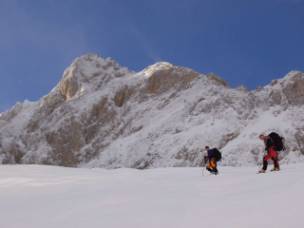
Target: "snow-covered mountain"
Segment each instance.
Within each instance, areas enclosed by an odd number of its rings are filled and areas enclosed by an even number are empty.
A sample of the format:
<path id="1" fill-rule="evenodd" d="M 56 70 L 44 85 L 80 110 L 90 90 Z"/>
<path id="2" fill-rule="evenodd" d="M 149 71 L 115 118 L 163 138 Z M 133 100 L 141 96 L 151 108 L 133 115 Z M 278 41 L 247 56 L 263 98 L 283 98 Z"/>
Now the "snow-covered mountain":
<path id="1" fill-rule="evenodd" d="M 295 71 L 290 73 L 281 79 L 272 81 L 271 84 L 253 91 L 248 91 L 244 88 L 230 88 L 225 81 L 213 74 L 202 74 L 187 68 L 177 66 L 164 62 L 157 63 L 139 72 L 131 72 L 111 59 L 104 59 L 95 55 L 89 54 L 78 58 L 66 69 L 60 82 L 50 93 L 36 102 L 27 101 L 17 104 L 10 110 L 0 114 L 0 163 L 31 163 L 115 168 L 120 167 L 142 168 L 176 166 L 198 166 L 201 162 L 204 145 L 219 147 L 223 153 L 223 165 L 246 165 L 259 163 L 263 152 L 263 144 L 257 139 L 260 133 L 278 132 L 285 137 L 288 150 L 280 154 L 284 162 L 303 160 L 304 147 L 304 73 Z"/>

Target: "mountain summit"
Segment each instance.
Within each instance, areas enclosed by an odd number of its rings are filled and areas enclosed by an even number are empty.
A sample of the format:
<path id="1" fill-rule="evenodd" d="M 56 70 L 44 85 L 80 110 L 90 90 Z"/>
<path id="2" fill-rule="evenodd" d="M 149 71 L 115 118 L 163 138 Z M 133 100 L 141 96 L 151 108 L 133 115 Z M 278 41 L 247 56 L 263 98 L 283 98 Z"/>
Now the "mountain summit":
<path id="1" fill-rule="evenodd" d="M 259 134 L 275 131 L 285 137 L 288 150 L 279 154 L 284 162 L 303 160 L 304 148 L 304 73 L 296 71 L 291 72 L 281 79 L 275 80 L 265 87 L 252 91 L 241 88 L 230 88 L 224 80 L 214 74 L 202 74 L 188 68 L 176 66 L 166 62 L 159 62 L 139 72 L 131 72 L 110 58 L 105 59 L 93 54 L 78 57 L 64 72 L 62 79 L 50 93 L 36 102 L 27 101 L 17 104 L 10 110 L 0 114 L 0 163 L 32 163 L 74 166 L 104 167 L 109 168 L 126 167 L 141 168 L 175 166 L 198 166 L 201 162 L 204 145 L 217 146 L 223 153 L 223 165 L 245 165 L 259 163 L 263 152 L 263 145 L 258 139 Z"/>

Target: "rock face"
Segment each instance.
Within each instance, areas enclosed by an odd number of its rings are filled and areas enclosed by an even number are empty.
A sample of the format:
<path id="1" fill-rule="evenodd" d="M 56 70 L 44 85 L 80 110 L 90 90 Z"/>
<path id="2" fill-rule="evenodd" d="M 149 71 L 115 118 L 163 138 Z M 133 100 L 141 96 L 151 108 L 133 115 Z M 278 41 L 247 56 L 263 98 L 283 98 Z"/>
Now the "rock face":
<path id="1" fill-rule="evenodd" d="M 112 168 L 123 167 L 144 168 L 174 166 L 200 166 L 204 145 L 216 146 L 223 151 L 223 165 L 244 165 L 261 163 L 263 145 L 257 138 L 259 134 L 276 131 L 285 137 L 288 150 L 279 154 L 284 162 L 302 160 L 304 152 L 304 74 L 300 72 L 290 72 L 286 77 L 274 81 L 269 85 L 255 91 L 248 91 L 242 88 L 238 89 L 229 88 L 226 82 L 214 74 L 204 75 L 187 68 L 175 66 L 165 62 L 156 63 L 137 73 L 128 71 L 111 59 L 106 59 L 90 54 L 78 58 L 66 69 L 60 82 L 50 93 L 36 102 L 25 102 L 16 104 L 11 110 L 0 114 L 0 163 L 33 163 L 69 166 L 83 166 Z"/>
<path id="2" fill-rule="evenodd" d="M 290 76 L 291 78 L 289 82 L 284 85 L 283 92 L 287 99 L 289 104 L 298 105 L 303 105 L 304 103 L 304 74 L 299 72 L 297 72 Z"/>
<path id="3" fill-rule="evenodd" d="M 146 77 L 148 77 L 146 88 L 146 92 L 153 94 L 159 94 L 167 91 L 170 89 L 175 88 L 176 90 L 180 90 L 188 87 L 190 82 L 200 75 L 199 74 L 189 69 L 181 68 L 165 62 L 161 62 L 146 68 L 145 73 Z"/>

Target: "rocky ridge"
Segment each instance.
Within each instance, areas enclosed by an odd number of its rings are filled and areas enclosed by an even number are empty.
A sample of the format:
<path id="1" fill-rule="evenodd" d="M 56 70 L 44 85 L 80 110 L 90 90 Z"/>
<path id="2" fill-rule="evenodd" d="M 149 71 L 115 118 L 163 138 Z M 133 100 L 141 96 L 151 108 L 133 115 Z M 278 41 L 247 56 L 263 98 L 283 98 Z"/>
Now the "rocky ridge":
<path id="1" fill-rule="evenodd" d="M 69 166 L 81 166 L 115 168 L 122 167 L 144 168 L 174 166 L 199 166 L 202 159 L 202 148 L 206 145 L 217 146 L 223 151 L 223 165 L 246 165 L 259 163 L 263 152 L 263 145 L 256 138 L 262 132 L 276 131 L 285 136 L 288 150 L 279 154 L 285 163 L 302 160 L 304 152 L 304 73 L 296 71 L 290 73 L 281 79 L 275 80 L 263 88 L 253 91 L 248 91 L 243 88 L 230 88 L 224 80 L 213 74 L 202 74 L 187 68 L 177 66 L 164 62 L 160 62 L 146 68 L 140 72 L 132 72 L 120 65 L 110 58 L 105 59 L 92 54 L 79 57 L 64 71 L 62 79 L 50 93 L 36 102 L 25 102 L 16 104 L 11 110 L 0 114 L 0 163 L 33 163 Z"/>

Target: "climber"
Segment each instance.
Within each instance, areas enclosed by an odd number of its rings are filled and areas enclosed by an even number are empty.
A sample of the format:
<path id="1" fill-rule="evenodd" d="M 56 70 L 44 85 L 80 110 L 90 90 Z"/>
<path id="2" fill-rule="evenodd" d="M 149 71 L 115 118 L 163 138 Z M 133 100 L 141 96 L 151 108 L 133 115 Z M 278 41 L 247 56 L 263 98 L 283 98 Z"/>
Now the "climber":
<path id="1" fill-rule="evenodd" d="M 217 163 L 219 161 L 220 161 L 222 156 L 221 155 L 220 151 L 216 148 L 209 149 L 211 148 L 208 146 L 206 146 L 205 149 L 206 149 L 206 153 L 204 157 L 205 164 L 207 163 L 206 169 L 211 173 L 216 175 L 218 174 Z"/>
<path id="2" fill-rule="evenodd" d="M 276 133 L 272 133 L 268 135 L 261 134 L 260 136 L 259 134 L 259 139 L 263 141 L 265 146 L 266 155 L 263 158 L 263 166 L 261 170 L 257 173 L 265 173 L 267 169 L 269 159 L 273 160 L 274 166 L 272 170 L 270 171 L 279 171 L 280 169 L 278 159 L 278 151 L 282 150 L 286 150 L 285 149 L 283 142 L 283 138 L 281 137 Z"/>

